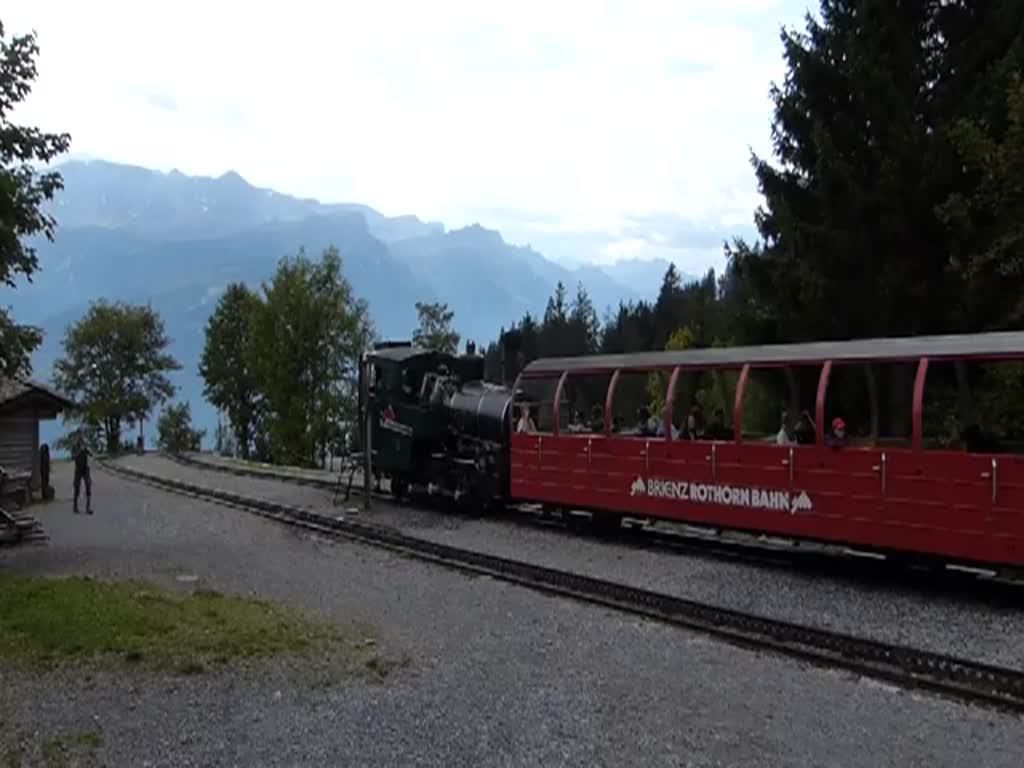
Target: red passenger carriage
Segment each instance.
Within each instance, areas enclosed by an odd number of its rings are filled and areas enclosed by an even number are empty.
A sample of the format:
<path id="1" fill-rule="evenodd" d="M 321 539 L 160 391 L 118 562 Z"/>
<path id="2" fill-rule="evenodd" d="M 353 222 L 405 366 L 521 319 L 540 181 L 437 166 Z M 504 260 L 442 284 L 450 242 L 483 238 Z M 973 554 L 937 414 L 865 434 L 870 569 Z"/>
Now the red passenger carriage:
<path id="1" fill-rule="evenodd" d="M 646 517 L 823 541 L 880 551 L 916 553 L 954 561 L 1017 566 L 1024 564 L 1024 457 L 1003 453 L 931 448 L 924 439 L 926 393 L 937 368 L 1024 360 L 1024 332 L 693 350 L 535 360 L 523 369 L 515 388 L 518 398 L 548 411 L 537 432 L 511 435 L 510 495 L 516 499 L 616 516 Z M 742 430 L 745 396 L 755 371 L 800 371 L 816 380 L 812 409 L 816 432 L 810 444 L 784 445 L 749 439 Z M 680 440 L 672 436 L 680 381 L 694 372 L 732 371 L 736 381 L 730 403 L 732 440 Z M 826 446 L 825 438 L 836 409 L 829 389 L 841 371 L 866 368 L 871 389 L 871 437 L 838 449 Z M 665 378 L 662 436 L 625 435 L 613 429 L 613 411 L 624 379 L 640 374 Z M 903 442 L 887 443 L 877 435 L 879 397 L 869 370 L 877 365 L 899 365 L 907 369 L 908 433 Z M 568 432 L 568 389 L 586 380 L 603 394 L 602 424 L 593 425 L 588 433 Z M 523 394 L 545 382 L 554 393 L 549 399 L 530 398 Z"/>

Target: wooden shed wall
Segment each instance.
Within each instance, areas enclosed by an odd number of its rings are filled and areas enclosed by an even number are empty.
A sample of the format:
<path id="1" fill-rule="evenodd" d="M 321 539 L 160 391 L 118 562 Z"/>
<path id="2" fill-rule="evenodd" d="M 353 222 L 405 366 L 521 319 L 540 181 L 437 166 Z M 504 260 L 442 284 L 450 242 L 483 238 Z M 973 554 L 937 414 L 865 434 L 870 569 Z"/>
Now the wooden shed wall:
<path id="1" fill-rule="evenodd" d="M 40 489 L 38 420 L 35 416 L 12 414 L 0 416 L 0 463 L 8 472 L 21 471 L 32 471 L 32 489 Z"/>

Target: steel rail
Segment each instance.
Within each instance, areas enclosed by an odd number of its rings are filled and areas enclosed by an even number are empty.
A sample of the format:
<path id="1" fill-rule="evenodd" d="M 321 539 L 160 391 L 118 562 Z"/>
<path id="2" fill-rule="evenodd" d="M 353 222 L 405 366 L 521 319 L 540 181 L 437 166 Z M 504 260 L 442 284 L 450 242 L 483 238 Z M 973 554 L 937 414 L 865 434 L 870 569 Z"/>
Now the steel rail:
<path id="1" fill-rule="evenodd" d="M 387 549 L 463 571 L 483 574 L 542 592 L 573 598 L 714 635 L 734 644 L 758 650 L 768 650 L 828 668 L 841 668 L 904 687 L 928 690 L 944 696 L 1018 712 L 1024 711 L 1024 671 L 791 623 L 582 575 L 421 539 L 387 527 L 341 517 L 333 517 L 291 505 L 167 478 L 102 460 L 99 465 L 115 474 L 188 496 L 218 502 L 294 526 Z"/>

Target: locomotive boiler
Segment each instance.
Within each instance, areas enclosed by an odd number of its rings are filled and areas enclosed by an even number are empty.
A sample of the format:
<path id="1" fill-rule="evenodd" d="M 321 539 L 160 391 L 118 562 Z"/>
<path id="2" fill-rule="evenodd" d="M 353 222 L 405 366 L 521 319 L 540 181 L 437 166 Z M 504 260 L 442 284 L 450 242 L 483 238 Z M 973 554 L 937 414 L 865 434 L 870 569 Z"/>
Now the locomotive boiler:
<path id="1" fill-rule="evenodd" d="M 365 357 L 360 395 L 361 435 L 369 423 L 373 470 L 377 480 L 387 480 L 395 497 L 424 494 L 445 497 L 482 508 L 503 504 L 508 497 L 512 389 L 484 382 L 484 360 L 469 344 L 464 354 L 454 355 L 418 347 L 408 343 L 387 343 L 378 346 Z"/>

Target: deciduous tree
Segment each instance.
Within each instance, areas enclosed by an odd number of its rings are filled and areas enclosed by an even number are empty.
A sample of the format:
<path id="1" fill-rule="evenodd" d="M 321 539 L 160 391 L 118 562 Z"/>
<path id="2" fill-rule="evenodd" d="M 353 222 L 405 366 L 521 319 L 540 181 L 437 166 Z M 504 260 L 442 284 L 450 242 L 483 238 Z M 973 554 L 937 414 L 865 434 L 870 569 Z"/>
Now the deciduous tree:
<path id="1" fill-rule="evenodd" d="M 162 412 L 157 422 L 158 444 L 161 449 L 176 453 L 199 450 L 205 430 L 197 430 L 192 427 L 190 408 L 188 401 L 173 405 L 168 405 Z"/>
<path id="2" fill-rule="evenodd" d="M 447 304 L 439 303 L 428 303 L 416 302 L 415 307 L 417 312 L 419 324 L 418 328 L 414 331 L 412 340 L 415 345 L 445 353 L 452 354 L 457 352 L 460 339 L 460 335 L 453 330 L 452 325 L 454 314 Z"/>
<path id="3" fill-rule="evenodd" d="M 260 298 L 240 282 L 229 286 L 220 299 L 206 326 L 205 343 L 199 367 L 199 371 L 205 382 L 204 393 L 208 400 L 227 415 L 238 448 L 243 459 L 249 459 L 259 400 L 257 382 L 251 369 L 249 349 L 253 319 L 260 306 Z"/>
<path id="4" fill-rule="evenodd" d="M 267 436 L 274 461 L 314 465 L 323 457 L 339 424 L 353 423 L 357 405 L 358 367 L 362 353 L 370 346 L 374 335 L 365 301 L 356 298 L 341 271 L 341 258 L 336 248 L 327 248 L 319 262 L 313 263 L 301 249 L 297 256 L 283 258 L 273 279 L 263 287 L 264 297 L 255 314 L 247 355 L 263 401 Z"/>
<path id="5" fill-rule="evenodd" d="M 24 239 L 39 235 L 52 239 L 56 221 L 41 207 L 63 186 L 60 174 L 53 171 L 38 173 L 32 163 L 46 163 L 66 151 L 70 144 L 70 137 L 67 133 L 54 134 L 10 122 L 9 113 L 26 98 L 37 75 L 35 59 L 39 52 L 34 33 L 6 38 L 2 22 L 0 22 L 0 283 L 10 288 L 16 287 L 16 278 L 21 275 L 30 280 L 39 267 L 35 249 Z M 39 329 L 17 325 L 6 309 L 0 308 L 0 374 L 8 377 L 30 373 L 30 354 L 42 341 Z"/>
<path id="6" fill-rule="evenodd" d="M 55 363 L 55 384 L 76 399 L 79 409 L 73 416 L 85 424 L 98 426 L 102 431 L 109 452 L 120 449 L 122 422 L 145 416 L 173 395 L 174 387 L 166 374 L 182 367 L 166 350 L 169 343 L 161 317 L 149 307 L 99 301 L 92 304 L 84 317 L 66 331 L 63 343 L 65 355 Z"/>

